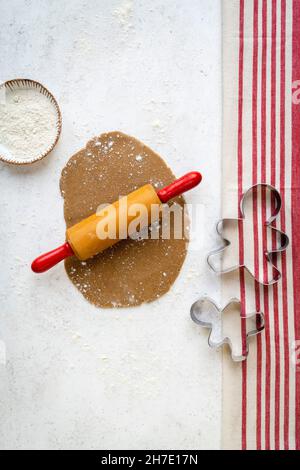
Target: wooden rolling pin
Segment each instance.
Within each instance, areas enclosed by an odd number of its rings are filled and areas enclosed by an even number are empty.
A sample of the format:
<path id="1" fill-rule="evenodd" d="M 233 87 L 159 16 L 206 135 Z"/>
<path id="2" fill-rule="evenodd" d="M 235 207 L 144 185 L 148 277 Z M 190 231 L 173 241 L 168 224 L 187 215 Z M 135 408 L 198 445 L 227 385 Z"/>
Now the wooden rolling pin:
<path id="1" fill-rule="evenodd" d="M 114 223 L 116 228 L 116 234 L 119 234 L 119 210 L 123 197 L 109 206 L 94 214 L 71 227 L 66 232 L 66 242 L 59 247 L 47 253 L 40 256 L 34 260 L 31 266 L 32 270 L 36 273 L 41 273 L 46 271 L 67 257 L 75 255 L 79 260 L 85 260 L 97 254 L 118 242 L 121 238 L 99 238 L 97 234 L 97 226 L 100 221 L 108 217 L 111 219 L 106 222 Z M 127 215 L 126 228 L 136 217 L 136 215 L 129 216 L 130 208 L 135 204 L 142 204 L 147 208 L 148 214 L 147 226 L 151 219 L 151 208 L 152 204 L 160 205 L 167 202 L 171 199 L 197 186 L 202 180 L 201 174 L 197 172 L 190 172 L 184 176 L 157 192 L 151 184 L 147 184 L 126 196 L 127 200 Z"/>

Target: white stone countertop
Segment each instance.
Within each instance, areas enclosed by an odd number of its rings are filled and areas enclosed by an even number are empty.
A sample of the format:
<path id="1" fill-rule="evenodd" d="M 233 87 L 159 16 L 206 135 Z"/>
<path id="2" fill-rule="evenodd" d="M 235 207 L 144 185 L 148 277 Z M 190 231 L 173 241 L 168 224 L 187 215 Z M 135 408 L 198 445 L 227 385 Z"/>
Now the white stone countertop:
<path id="1" fill-rule="evenodd" d="M 190 306 L 200 295 L 207 294 L 218 300 L 219 282 L 206 266 L 206 253 L 216 244 L 214 225 L 220 214 L 221 136 L 221 2 L 217 0 L 51 0 L 12 0 L 0 3 L 0 81 L 21 77 L 39 80 L 55 95 L 61 108 L 63 119 L 63 131 L 56 149 L 43 161 L 29 167 L 15 167 L 0 162 L 1 212 L 0 329 L 1 360 L 0 369 L 0 449 L 199 449 L 220 447 L 221 421 L 221 355 L 207 347 L 207 334 L 191 322 L 189 315 Z M 162 155 L 178 176 L 190 170 L 200 170 L 204 177 L 201 186 L 187 195 L 187 202 L 201 202 L 203 223 L 198 232 L 199 251 L 189 253 L 179 278 L 169 293 L 156 302 L 136 308 L 117 310 L 100 310 L 87 303 L 67 278 L 62 264 L 41 276 L 31 273 L 30 264 L 35 255 L 59 245 L 64 239 L 63 201 L 59 191 L 60 173 L 68 158 L 92 137 L 108 130 L 120 130 L 136 137 Z"/>

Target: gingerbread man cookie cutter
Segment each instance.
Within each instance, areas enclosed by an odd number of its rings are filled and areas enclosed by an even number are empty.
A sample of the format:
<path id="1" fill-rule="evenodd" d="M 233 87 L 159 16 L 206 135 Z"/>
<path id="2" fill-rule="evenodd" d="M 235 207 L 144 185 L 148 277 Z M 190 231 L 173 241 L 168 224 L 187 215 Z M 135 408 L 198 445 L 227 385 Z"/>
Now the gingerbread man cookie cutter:
<path id="1" fill-rule="evenodd" d="M 269 286 L 278 282 L 281 277 L 281 273 L 273 261 L 278 254 L 286 250 L 289 244 L 289 238 L 286 233 L 272 226 L 272 224 L 278 216 L 282 205 L 282 201 L 280 193 L 272 186 L 266 183 L 259 183 L 249 188 L 243 195 L 241 199 L 240 206 L 241 217 L 237 218 L 226 218 L 222 219 L 217 223 L 216 228 L 218 234 L 221 238 L 223 242 L 223 246 L 210 252 L 207 257 L 207 262 L 209 266 L 215 273 L 220 275 L 232 272 L 241 268 L 245 268 L 257 282 L 264 285 Z M 245 261 L 241 261 L 238 252 L 234 263 L 224 267 L 223 258 L 227 251 L 230 250 L 232 243 L 229 236 L 226 236 L 226 229 L 231 225 L 236 226 L 230 231 L 233 233 L 238 231 L 240 226 L 244 227 L 246 220 L 246 203 L 250 195 L 256 194 L 259 192 L 268 192 L 268 198 L 272 203 L 272 210 L 271 214 L 262 224 L 262 229 L 269 233 L 269 238 L 273 237 L 273 245 L 271 250 L 263 246 L 263 255 L 268 263 L 267 267 L 270 272 L 270 278 L 267 278 L 265 274 L 261 274 L 264 270 L 260 268 L 260 274 L 257 273 L 253 266 L 248 266 Z"/>
<path id="2" fill-rule="evenodd" d="M 242 316 L 242 304 L 237 298 L 233 298 L 221 309 L 213 300 L 208 297 L 202 297 L 192 305 L 190 312 L 191 318 L 196 324 L 209 329 L 208 343 L 211 348 L 218 349 L 222 347 L 226 344 L 229 346 L 232 360 L 235 362 L 245 361 L 249 353 L 249 346 L 251 337 L 258 335 L 264 330 L 264 316 L 262 312 L 255 312 Z M 241 329 L 243 319 L 245 322 L 245 330 L 246 334 L 243 342 L 242 327 Z"/>

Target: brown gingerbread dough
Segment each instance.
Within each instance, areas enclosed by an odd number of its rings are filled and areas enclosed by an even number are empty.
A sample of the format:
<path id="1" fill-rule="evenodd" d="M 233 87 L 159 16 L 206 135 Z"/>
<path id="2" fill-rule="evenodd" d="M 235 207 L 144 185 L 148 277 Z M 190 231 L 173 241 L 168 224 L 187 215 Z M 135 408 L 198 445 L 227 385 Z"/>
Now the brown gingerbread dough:
<path id="1" fill-rule="evenodd" d="M 157 299 L 169 290 L 179 273 L 186 255 L 187 238 L 174 239 L 173 225 L 171 225 L 171 239 L 162 239 L 161 233 L 159 239 L 123 240 L 111 248 L 84 262 L 72 257 L 65 260 L 65 268 L 70 279 L 87 300 L 99 307 L 120 307 L 137 306 Z M 176 178 L 161 157 L 136 139 L 119 132 L 109 132 L 88 142 L 87 146 L 71 157 L 62 172 L 60 183 L 61 192 L 64 198 L 64 214 L 67 228 L 95 212 L 100 204 L 112 202 L 149 182 L 159 189 L 172 182 Z M 183 210 L 184 198 L 179 196 L 176 200 Z"/>

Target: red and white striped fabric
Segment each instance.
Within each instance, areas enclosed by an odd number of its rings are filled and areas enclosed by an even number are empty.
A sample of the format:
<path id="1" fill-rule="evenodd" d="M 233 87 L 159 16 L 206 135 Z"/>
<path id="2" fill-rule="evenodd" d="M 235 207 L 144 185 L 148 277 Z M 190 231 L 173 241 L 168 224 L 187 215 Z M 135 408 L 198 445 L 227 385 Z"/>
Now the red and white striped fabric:
<path id="1" fill-rule="evenodd" d="M 244 191 L 254 184 L 261 182 L 270 183 L 281 192 L 283 207 L 276 223 L 278 228 L 287 232 L 290 238 L 290 247 L 278 258 L 277 265 L 283 274 L 279 283 L 269 287 L 260 286 L 242 270 L 234 275 L 224 276 L 222 282 L 222 295 L 224 303 L 235 294 L 241 298 L 244 312 L 263 310 L 265 316 L 266 326 L 265 331 L 251 342 L 248 360 L 240 364 L 233 364 L 228 355 L 223 355 L 223 448 L 238 449 L 300 449 L 300 366 L 297 362 L 297 345 L 299 360 L 300 338 L 300 0 L 225 0 L 223 4 L 223 99 L 224 103 L 223 126 L 223 217 L 235 217 L 239 215 L 239 201 Z M 264 205 L 258 210 L 254 203 L 252 212 L 253 222 L 253 233 L 239 233 L 240 260 L 243 259 L 245 249 L 252 249 L 257 270 L 260 265 L 260 236 L 265 218 Z"/>

